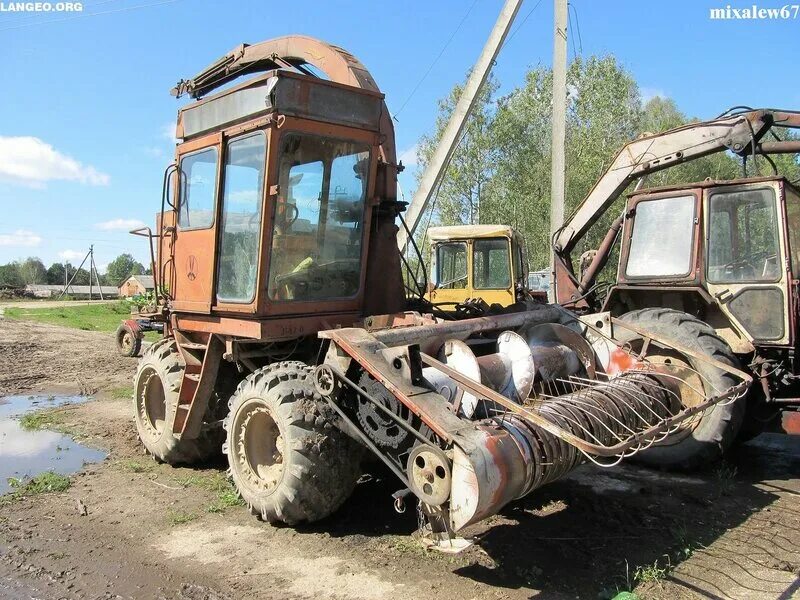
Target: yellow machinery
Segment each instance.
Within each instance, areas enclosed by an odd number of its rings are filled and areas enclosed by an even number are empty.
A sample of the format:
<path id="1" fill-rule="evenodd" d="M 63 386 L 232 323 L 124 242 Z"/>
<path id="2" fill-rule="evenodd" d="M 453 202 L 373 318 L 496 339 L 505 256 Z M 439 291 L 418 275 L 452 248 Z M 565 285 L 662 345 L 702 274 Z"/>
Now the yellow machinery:
<path id="1" fill-rule="evenodd" d="M 519 233 L 509 225 L 475 225 L 432 227 L 428 229 L 427 237 L 431 250 L 431 285 L 427 297 L 433 304 L 459 304 L 469 299 L 480 298 L 488 304 L 512 305 L 526 296 L 528 269 L 524 240 Z"/>

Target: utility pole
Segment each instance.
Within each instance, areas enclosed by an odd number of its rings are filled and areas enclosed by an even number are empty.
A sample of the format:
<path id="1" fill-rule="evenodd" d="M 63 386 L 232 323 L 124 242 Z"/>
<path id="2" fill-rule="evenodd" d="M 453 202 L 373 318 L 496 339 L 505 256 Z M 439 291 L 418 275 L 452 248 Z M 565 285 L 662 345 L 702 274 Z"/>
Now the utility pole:
<path id="1" fill-rule="evenodd" d="M 567 90 L 566 85 L 567 59 L 567 36 L 568 4 L 567 0 L 554 0 L 554 25 L 553 70 L 552 127 L 552 151 L 550 230 L 551 240 L 557 230 L 562 227 L 564 220 L 565 188 L 565 142 Z M 552 246 L 550 250 L 551 279 L 555 277 L 554 264 L 554 254 Z M 555 285 L 551 282 L 549 294 L 549 301 L 554 303 Z"/>
<path id="2" fill-rule="evenodd" d="M 481 54 L 473 68 L 450 118 L 440 141 L 423 175 L 418 188 L 405 214 L 405 222 L 412 236 L 435 190 L 441 182 L 447 167 L 461 137 L 464 128 L 477 100 L 478 95 L 484 84 L 522 3 L 522 0 L 506 0 Z M 403 252 L 409 240 L 406 232 L 402 228 L 398 233 L 398 246 Z"/>

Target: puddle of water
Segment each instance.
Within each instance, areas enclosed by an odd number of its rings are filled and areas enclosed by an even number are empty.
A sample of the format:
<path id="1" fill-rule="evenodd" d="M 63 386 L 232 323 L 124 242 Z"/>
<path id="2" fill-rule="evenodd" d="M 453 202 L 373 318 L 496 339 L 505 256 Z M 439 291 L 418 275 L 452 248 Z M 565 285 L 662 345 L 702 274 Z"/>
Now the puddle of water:
<path id="1" fill-rule="evenodd" d="M 9 478 L 28 478 L 49 470 L 65 475 L 73 473 L 82 468 L 84 464 L 102 461 L 107 456 L 104 452 L 83 446 L 68 436 L 57 432 L 44 430 L 26 431 L 20 426 L 19 417 L 31 411 L 70 404 L 84 402 L 87 398 L 79 396 L 8 396 L 0 398 L 0 494 L 10 491 Z"/>

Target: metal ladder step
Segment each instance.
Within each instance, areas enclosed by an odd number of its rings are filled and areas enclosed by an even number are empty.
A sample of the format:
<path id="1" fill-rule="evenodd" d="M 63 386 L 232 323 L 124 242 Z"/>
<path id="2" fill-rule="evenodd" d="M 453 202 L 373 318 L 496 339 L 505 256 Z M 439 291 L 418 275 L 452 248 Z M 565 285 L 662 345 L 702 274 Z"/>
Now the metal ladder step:
<path id="1" fill-rule="evenodd" d="M 181 348 L 185 349 L 194 350 L 206 350 L 207 346 L 206 344 L 190 342 L 185 342 L 180 344 Z"/>

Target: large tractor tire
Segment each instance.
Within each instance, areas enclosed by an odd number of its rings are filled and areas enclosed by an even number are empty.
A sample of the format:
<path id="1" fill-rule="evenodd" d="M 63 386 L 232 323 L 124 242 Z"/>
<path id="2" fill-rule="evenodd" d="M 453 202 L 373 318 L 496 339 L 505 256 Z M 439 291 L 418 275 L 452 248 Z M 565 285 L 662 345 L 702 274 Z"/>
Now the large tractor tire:
<path id="1" fill-rule="evenodd" d="M 310 374 L 312 369 L 300 362 L 281 362 L 259 369 L 242 381 L 230 401 L 229 412 L 224 424 L 228 435 L 223 449 L 227 455 L 234 484 L 253 514 L 269 522 L 291 525 L 319 520 L 335 512 L 350 495 L 360 474 L 361 447 L 335 425 L 336 413 L 316 394 Z"/>
<path id="2" fill-rule="evenodd" d="M 142 334 L 134 329 L 128 322 L 122 322 L 116 331 L 115 335 L 116 347 L 119 354 L 128 357 L 138 357 L 141 350 L 142 342 Z"/>
<path id="3" fill-rule="evenodd" d="M 174 465 L 200 463 L 219 455 L 224 432 L 219 426 L 204 426 L 196 439 L 179 439 L 172 431 L 171 426 L 178 403 L 179 391 L 184 371 L 174 339 L 160 340 L 149 347 L 140 360 L 134 382 L 134 398 L 135 420 L 138 433 L 145 448 L 156 460 Z"/>
<path id="4" fill-rule="evenodd" d="M 746 406 L 746 397 L 742 396 L 733 403 L 723 402 L 704 412 L 701 417 L 691 419 L 687 425 L 656 445 L 636 455 L 636 460 L 641 463 L 670 470 L 692 470 L 704 467 L 719 459 L 735 440 L 741 427 Z M 709 325 L 690 315 L 677 310 L 661 308 L 649 308 L 626 313 L 621 319 L 670 341 L 737 368 L 739 363 L 731 348 Z M 648 356 L 655 362 L 686 363 L 700 374 L 692 384 L 702 386 L 706 395 L 713 393 L 712 389 L 723 390 L 738 383 L 731 375 L 702 361 L 665 352 L 660 356 L 660 349 L 651 346 Z M 631 341 L 636 335 L 620 327 L 615 333 L 622 341 Z"/>

